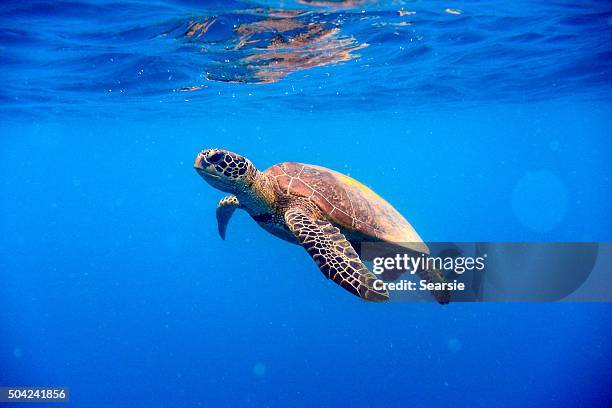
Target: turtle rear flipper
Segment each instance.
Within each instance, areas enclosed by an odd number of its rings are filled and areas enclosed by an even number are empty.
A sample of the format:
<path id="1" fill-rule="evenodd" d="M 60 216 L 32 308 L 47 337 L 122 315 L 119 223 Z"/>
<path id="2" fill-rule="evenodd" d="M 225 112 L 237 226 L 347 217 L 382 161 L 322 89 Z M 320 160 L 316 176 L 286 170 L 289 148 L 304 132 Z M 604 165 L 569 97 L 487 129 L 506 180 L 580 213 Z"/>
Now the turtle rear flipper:
<path id="1" fill-rule="evenodd" d="M 293 208 L 286 211 L 284 216 L 287 226 L 301 244 L 311 256 L 325 276 L 355 295 L 370 301 L 384 301 L 389 299 L 389 293 L 384 289 L 375 289 L 374 282 L 378 279 L 361 261 L 353 248 L 344 235 L 340 233 L 340 230 L 326 221 L 313 219 L 307 212 L 300 208 Z"/>
<path id="2" fill-rule="evenodd" d="M 428 283 L 447 283 L 446 279 L 440 271 L 434 268 L 430 269 L 421 269 L 417 271 L 417 273 L 421 279 L 425 280 Z M 443 304 L 447 304 L 450 302 L 451 294 L 450 290 L 444 289 L 446 290 L 431 290 L 431 293 L 438 303 Z"/>

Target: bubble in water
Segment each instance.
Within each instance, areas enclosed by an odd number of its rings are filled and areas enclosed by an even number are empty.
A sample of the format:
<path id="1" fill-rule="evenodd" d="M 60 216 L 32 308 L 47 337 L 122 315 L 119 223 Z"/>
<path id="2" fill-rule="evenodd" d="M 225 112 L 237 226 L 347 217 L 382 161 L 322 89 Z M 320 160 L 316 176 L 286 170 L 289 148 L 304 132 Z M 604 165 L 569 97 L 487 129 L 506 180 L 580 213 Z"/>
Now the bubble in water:
<path id="1" fill-rule="evenodd" d="M 19 348 L 15 348 L 13 351 L 13 353 L 14 357 L 18 359 L 22 357 L 23 353 L 21 349 Z"/>
<path id="2" fill-rule="evenodd" d="M 558 140 L 554 140 L 550 142 L 549 145 L 550 150 L 554 151 L 558 151 L 560 147 L 560 143 Z"/>
<path id="3" fill-rule="evenodd" d="M 461 341 L 458 338 L 454 337 L 448 340 L 447 346 L 450 351 L 454 353 L 458 352 L 462 349 L 462 345 Z"/>
<path id="4" fill-rule="evenodd" d="M 547 170 L 526 173 L 515 187 L 512 196 L 512 204 L 515 215 L 520 222 L 527 227 L 537 232 L 546 232 L 550 231 L 560 224 L 566 214 L 568 206 L 568 198 L 565 186 L 558 176 Z"/>
<path id="5" fill-rule="evenodd" d="M 462 10 L 458 9 L 450 8 L 446 8 L 444 11 L 449 14 L 458 15 L 462 14 L 463 12 Z"/>
<path id="6" fill-rule="evenodd" d="M 253 367 L 253 373 L 256 378 L 263 378 L 266 374 L 267 369 L 265 365 L 262 363 L 256 363 Z"/>

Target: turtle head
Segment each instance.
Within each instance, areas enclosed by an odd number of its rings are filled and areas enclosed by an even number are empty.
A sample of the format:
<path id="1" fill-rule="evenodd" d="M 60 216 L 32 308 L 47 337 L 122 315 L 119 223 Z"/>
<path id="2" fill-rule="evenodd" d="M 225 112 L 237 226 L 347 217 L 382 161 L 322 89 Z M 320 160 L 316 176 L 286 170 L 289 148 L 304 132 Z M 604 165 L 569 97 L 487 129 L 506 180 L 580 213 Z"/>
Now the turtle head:
<path id="1" fill-rule="evenodd" d="M 214 187 L 223 191 L 235 194 L 250 188 L 254 181 L 257 173 L 257 169 L 249 160 L 244 157 L 229 151 L 221 149 L 203 149 L 197 156 L 195 160 L 194 166 L 199 175 L 207 182 Z"/>

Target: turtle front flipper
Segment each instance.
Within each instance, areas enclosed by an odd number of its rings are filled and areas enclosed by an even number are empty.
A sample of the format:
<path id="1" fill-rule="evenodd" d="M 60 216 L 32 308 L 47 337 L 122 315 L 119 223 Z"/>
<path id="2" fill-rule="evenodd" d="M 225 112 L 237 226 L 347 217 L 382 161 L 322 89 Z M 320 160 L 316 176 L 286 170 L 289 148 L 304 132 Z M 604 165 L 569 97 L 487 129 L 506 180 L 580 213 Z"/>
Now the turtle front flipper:
<path id="1" fill-rule="evenodd" d="M 216 210 L 216 216 L 218 224 L 218 231 L 221 238 L 225 240 L 227 226 L 232 215 L 236 209 L 240 207 L 239 201 L 237 197 L 233 195 L 222 198 L 218 204 Z"/>
<path id="2" fill-rule="evenodd" d="M 389 299 L 389 294 L 384 288 L 376 289 L 374 283 L 378 278 L 361 262 L 358 255 L 340 230 L 326 221 L 313 219 L 307 212 L 300 208 L 291 208 L 284 213 L 286 224 L 291 231 L 317 264 L 324 275 L 353 294 L 369 301 L 384 301 Z"/>

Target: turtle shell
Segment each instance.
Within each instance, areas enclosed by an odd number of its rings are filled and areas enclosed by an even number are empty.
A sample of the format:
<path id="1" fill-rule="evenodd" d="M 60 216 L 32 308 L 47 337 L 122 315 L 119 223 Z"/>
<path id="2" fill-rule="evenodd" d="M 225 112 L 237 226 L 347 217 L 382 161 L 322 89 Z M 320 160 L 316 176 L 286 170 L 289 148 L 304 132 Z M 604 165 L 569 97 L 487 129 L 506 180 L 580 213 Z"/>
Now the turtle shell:
<path id="1" fill-rule="evenodd" d="M 292 162 L 287 162 L 272 166 L 264 172 L 275 179 L 281 194 L 288 196 L 304 197 L 312 201 L 331 222 L 349 231 L 355 232 L 366 240 L 389 242 L 401 245 L 422 253 L 429 253 L 428 248 L 408 221 L 393 207 L 385 200 L 365 185 L 350 177 L 324 167 Z"/>

